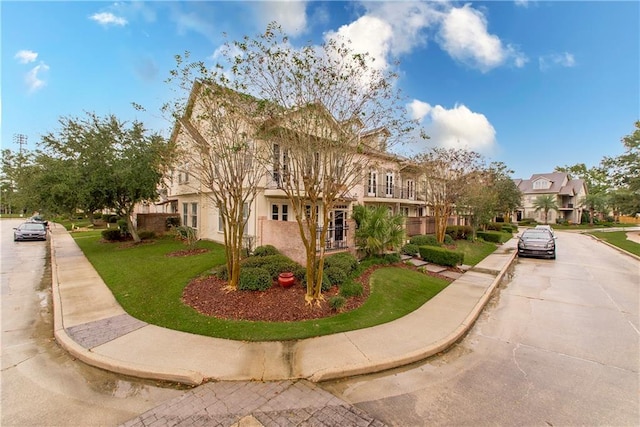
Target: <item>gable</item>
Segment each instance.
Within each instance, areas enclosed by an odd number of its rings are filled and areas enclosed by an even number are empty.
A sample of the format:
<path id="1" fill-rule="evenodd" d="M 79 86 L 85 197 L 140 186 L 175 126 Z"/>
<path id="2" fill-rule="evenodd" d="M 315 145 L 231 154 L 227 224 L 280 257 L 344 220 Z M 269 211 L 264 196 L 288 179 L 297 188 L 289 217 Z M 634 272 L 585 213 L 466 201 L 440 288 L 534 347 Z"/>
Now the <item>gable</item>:
<path id="1" fill-rule="evenodd" d="M 544 177 L 541 177 L 537 179 L 532 181 L 532 189 L 535 190 L 546 190 L 551 188 L 552 183 L 553 182 Z"/>

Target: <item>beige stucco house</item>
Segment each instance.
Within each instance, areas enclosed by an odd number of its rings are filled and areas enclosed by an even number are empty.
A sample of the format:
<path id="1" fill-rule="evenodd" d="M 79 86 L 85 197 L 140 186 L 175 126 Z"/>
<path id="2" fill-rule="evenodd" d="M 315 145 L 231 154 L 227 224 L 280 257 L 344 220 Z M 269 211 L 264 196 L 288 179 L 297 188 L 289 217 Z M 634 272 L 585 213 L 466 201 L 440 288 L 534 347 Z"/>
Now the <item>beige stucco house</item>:
<path id="1" fill-rule="evenodd" d="M 357 138 L 365 147 L 352 160 L 361 164 L 355 184 L 346 189 L 330 213 L 330 222 L 326 240 L 322 243 L 327 251 L 355 251 L 354 242 L 355 223 L 351 218 L 353 207 L 357 205 L 387 205 L 392 212 L 402 214 L 414 221 L 407 221 L 407 235 L 427 233 L 427 212 L 423 188 L 420 184 L 419 171 L 405 159 L 386 150 L 386 129 L 357 129 Z M 266 162 L 256 162 L 254 166 L 262 169 L 257 195 L 250 205 L 245 206 L 246 218 L 245 237 L 252 247 L 270 244 L 278 248 L 282 253 L 299 262 L 304 262 L 305 252 L 298 225 L 282 185 L 282 166 L 286 153 L 274 146 L 270 146 L 268 151 L 279 158 L 272 163 Z M 197 229 L 199 238 L 224 243 L 223 224 L 219 210 L 212 201 L 196 172 L 188 162 L 182 162 L 166 179 L 167 187 L 162 194 L 159 202 L 141 207 L 140 212 L 179 213 L 183 224 Z M 175 142 L 188 150 L 191 139 L 178 123 L 172 135 Z M 198 97 L 192 94 L 188 114 L 200 109 Z M 247 124 L 247 128 L 260 125 L 260 120 L 252 119 L 252 123 Z M 254 143 L 260 145 L 275 144 L 255 138 Z M 336 121 L 328 117 L 327 126 L 336 126 Z M 331 116 L 325 109 L 321 114 Z M 348 123 L 349 128 L 353 128 L 353 123 Z"/>
<path id="2" fill-rule="evenodd" d="M 529 180 L 518 179 L 514 180 L 518 188 L 523 193 L 522 205 L 517 211 L 517 220 L 519 221 L 525 218 L 532 218 L 539 222 L 544 222 L 544 211 L 536 211 L 534 205 L 536 198 L 543 195 L 553 195 L 559 210 L 550 210 L 547 219 L 548 223 L 556 223 L 565 222 L 575 224 L 580 224 L 583 208 L 583 199 L 589 193 L 583 179 L 572 179 L 569 174 L 562 172 L 552 172 L 554 173 L 534 174 Z"/>

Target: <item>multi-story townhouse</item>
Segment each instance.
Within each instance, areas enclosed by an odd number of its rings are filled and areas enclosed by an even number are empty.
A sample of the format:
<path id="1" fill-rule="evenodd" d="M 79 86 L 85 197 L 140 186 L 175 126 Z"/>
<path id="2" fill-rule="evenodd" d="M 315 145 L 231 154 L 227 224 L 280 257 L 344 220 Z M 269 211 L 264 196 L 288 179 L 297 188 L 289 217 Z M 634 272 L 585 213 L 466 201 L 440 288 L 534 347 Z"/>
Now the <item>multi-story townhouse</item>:
<path id="1" fill-rule="evenodd" d="M 354 204 L 388 206 L 393 213 L 400 213 L 407 217 L 407 232 L 408 236 L 427 232 L 427 207 L 425 201 L 424 188 L 420 180 L 420 170 L 406 159 L 388 152 L 386 144 L 388 134 L 385 129 L 359 131 L 359 139 L 365 148 L 352 158 L 359 164 L 359 176 L 353 185 L 345 191 L 334 205 L 329 215 L 329 225 L 325 241 L 321 243 L 329 251 L 354 250 L 355 222 L 350 218 Z M 287 163 L 286 150 L 279 147 L 277 143 L 255 139 L 255 143 L 260 145 L 271 144 L 268 150 L 274 158 L 273 163 L 256 161 L 256 166 L 264 169 L 257 186 L 257 195 L 250 206 L 245 206 L 246 218 L 245 234 L 248 245 L 255 246 L 271 244 L 296 261 L 304 262 L 305 252 L 299 228 L 282 184 Z M 179 214 L 183 223 L 197 230 L 199 238 L 224 243 L 223 223 L 219 210 L 207 193 L 207 188 L 203 185 L 195 167 L 186 160 L 175 168 L 167 181 L 169 185 L 160 200 L 161 212 Z M 188 150 L 190 140 L 178 122 L 171 137 L 174 141 Z M 188 114 L 198 110 L 198 99 L 192 94 Z M 149 207 L 142 207 L 143 211 L 153 212 Z"/>
<path id="2" fill-rule="evenodd" d="M 555 199 L 558 210 L 550 210 L 547 219 L 548 223 L 556 223 L 563 222 L 579 224 L 581 220 L 583 208 L 582 204 L 588 190 L 583 179 L 572 179 L 569 174 L 562 172 L 552 172 L 554 173 L 535 174 L 526 180 L 518 179 L 514 181 L 518 188 L 523 193 L 522 205 L 517 211 L 517 220 L 519 221 L 525 218 L 532 218 L 540 222 L 544 221 L 544 213 L 540 210 L 536 211 L 534 204 L 538 196 L 552 195 Z"/>

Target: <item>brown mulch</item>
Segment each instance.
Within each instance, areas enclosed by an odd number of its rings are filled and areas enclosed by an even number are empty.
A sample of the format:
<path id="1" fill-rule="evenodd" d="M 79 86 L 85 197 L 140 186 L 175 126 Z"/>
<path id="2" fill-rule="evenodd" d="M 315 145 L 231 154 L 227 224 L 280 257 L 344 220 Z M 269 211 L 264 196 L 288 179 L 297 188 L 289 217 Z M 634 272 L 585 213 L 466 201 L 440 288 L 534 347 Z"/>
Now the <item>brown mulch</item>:
<path id="1" fill-rule="evenodd" d="M 173 252 L 169 253 L 166 254 L 167 257 L 183 257 L 201 254 L 209 251 L 209 249 L 203 248 L 195 248 L 193 249 L 187 249 Z"/>
<path id="2" fill-rule="evenodd" d="M 265 291 L 229 291 L 225 289 L 227 282 L 214 276 L 209 276 L 193 280 L 184 288 L 182 301 L 204 315 L 220 318 L 236 320 L 263 321 L 283 322 L 288 321 L 300 321 L 328 317 L 337 314 L 328 304 L 329 298 L 338 294 L 339 289 L 334 286 L 328 291 L 322 293 L 325 299 L 318 304 L 307 305 L 304 298 L 307 289 L 298 283 L 288 288 L 284 288 L 275 283 L 271 288 Z M 349 298 L 340 312 L 351 311 L 361 306 L 368 299 L 370 292 L 370 275 L 379 268 L 386 267 L 416 268 L 402 263 L 390 265 L 375 265 L 365 271 L 357 280 L 363 287 L 363 296 Z"/>

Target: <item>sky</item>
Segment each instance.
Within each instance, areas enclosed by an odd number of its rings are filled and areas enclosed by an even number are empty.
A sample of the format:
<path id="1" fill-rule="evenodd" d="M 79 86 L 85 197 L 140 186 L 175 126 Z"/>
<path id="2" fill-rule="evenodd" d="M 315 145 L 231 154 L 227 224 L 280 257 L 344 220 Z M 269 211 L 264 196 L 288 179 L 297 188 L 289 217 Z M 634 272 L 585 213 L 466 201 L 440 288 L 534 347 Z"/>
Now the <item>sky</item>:
<path id="1" fill-rule="evenodd" d="M 1 58 L 1 147 L 19 151 L 18 135 L 26 136 L 26 149 L 36 150 L 44 134 L 60 131 L 60 117 L 84 118 L 88 112 L 103 116 L 113 114 L 125 121 L 140 120 L 150 129 L 168 136 L 173 124 L 159 112 L 162 104 L 176 97 L 165 81 L 176 65 L 174 56 L 189 51 L 192 58 L 213 66 L 215 54 L 225 41 L 263 33 L 270 21 L 279 23 L 295 47 L 319 43 L 337 34 L 351 39 L 353 48 L 372 54 L 383 67 L 398 61 L 399 78 L 396 84 L 406 98 L 406 117 L 418 120 L 431 139 L 395 149 L 405 154 L 414 154 L 435 146 L 474 150 L 490 161 L 502 162 L 513 171 L 512 178 L 529 178 L 532 174 L 552 172 L 555 167 L 583 163 L 588 167 L 596 166 L 605 156 L 618 156 L 625 150 L 619 139 L 633 132 L 635 122 L 640 119 L 640 1 L 448 1 L 426 2 L 392 1 L 357 2 L 281 1 L 154 1 L 112 2 L 90 1 L 0 1 Z M 133 102 L 145 106 L 145 113 L 132 107 Z"/>

